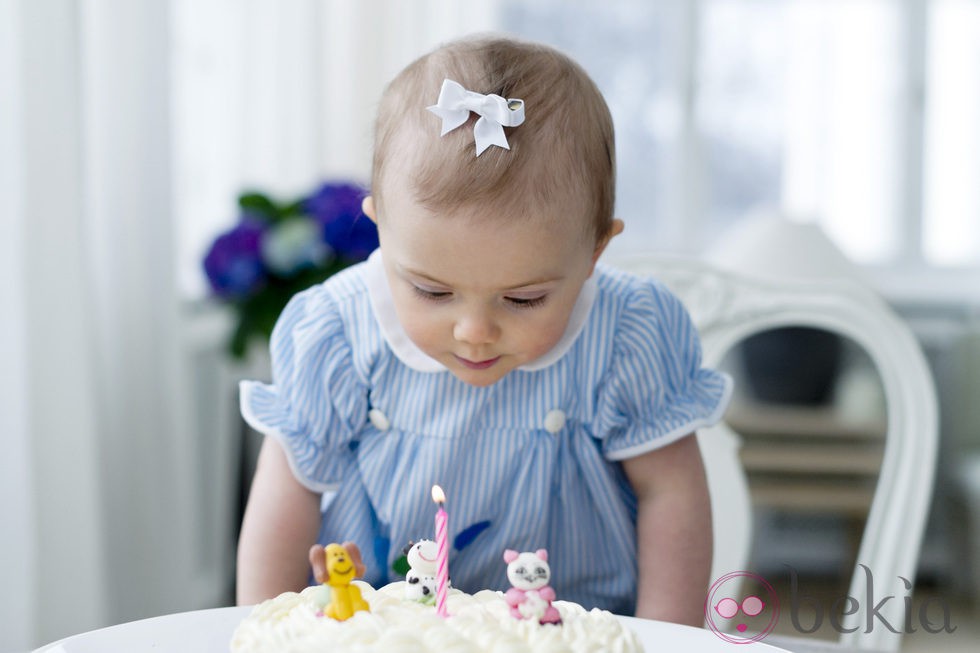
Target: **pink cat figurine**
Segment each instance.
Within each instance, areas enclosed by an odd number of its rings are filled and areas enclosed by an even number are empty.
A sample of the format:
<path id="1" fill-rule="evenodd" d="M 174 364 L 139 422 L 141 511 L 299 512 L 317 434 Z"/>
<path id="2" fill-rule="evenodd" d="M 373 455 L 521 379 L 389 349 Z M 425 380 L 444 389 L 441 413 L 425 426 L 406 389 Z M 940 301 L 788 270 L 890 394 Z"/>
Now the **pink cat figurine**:
<path id="1" fill-rule="evenodd" d="M 511 615 L 518 619 L 535 619 L 542 624 L 561 624 L 561 617 L 556 607 L 551 604 L 556 598 L 555 591 L 548 584 L 550 577 L 550 568 L 547 562 L 548 555 L 546 549 L 539 549 L 535 552 L 519 552 L 507 549 L 504 554 L 504 560 L 508 563 L 507 572 L 508 579 L 513 587 L 506 592 L 505 599 L 510 607 Z"/>

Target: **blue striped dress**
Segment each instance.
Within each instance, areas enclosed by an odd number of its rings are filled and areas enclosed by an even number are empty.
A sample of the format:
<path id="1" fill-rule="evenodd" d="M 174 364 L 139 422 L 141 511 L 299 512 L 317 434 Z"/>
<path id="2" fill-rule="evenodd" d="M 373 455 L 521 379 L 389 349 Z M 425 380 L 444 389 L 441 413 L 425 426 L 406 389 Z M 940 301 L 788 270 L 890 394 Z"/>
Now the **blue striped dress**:
<path id="1" fill-rule="evenodd" d="M 685 308 L 662 286 L 601 265 L 584 286 L 563 338 L 551 352 L 485 388 L 466 385 L 415 347 L 397 324 L 379 250 L 367 260 L 294 297 L 282 314 L 272 336 L 273 383 L 241 382 L 242 415 L 252 427 L 279 441 L 299 482 L 325 496 L 319 542 L 352 540 L 360 546 L 368 571 L 365 580 L 376 586 L 397 579 L 391 568 L 407 541 L 434 537 L 435 506 L 429 494 L 434 483 L 445 488 L 450 538 L 450 573 L 454 586 L 465 591 L 508 588 L 503 551 L 547 548 L 557 597 L 631 615 L 636 594 L 636 499 L 618 461 L 659 448 L 720 419 L 730 395 L 730 378 L 702 367 L 699 341 Z"/>

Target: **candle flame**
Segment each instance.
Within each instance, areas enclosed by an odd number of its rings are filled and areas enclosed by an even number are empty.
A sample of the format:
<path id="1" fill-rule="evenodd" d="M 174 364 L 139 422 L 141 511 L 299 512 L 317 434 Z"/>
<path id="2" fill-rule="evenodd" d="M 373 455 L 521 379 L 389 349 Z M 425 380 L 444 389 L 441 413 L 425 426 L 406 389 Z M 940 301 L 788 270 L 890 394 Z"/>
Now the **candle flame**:
<path id="1" fill-rule="evenodd" d="M 438 485 L 434 485 L 431 492 L 433 501 L 439 504 L 445 503 L 446 499 L 443 489 Z"/>

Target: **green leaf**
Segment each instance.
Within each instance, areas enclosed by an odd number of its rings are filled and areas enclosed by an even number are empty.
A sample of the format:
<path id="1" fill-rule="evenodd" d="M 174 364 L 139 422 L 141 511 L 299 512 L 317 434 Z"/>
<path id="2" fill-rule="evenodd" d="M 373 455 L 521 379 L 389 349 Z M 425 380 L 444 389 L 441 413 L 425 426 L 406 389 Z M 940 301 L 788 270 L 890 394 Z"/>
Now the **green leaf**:
<path id="1" fill-rule="evenodd" d="M 231 356 L 237 360 L 242 360 L 245 356 L 247 348 L 249 337 L 247 321 L 240 314 L 228 344 L 228 349 Z"/>
<path id="2" fill-rule="evenodd" d="M 392 564 L 392 569 L 395 574 L 402 576 L 408 573 L 411 568 L 407 560 L 407 556 L 403 555 L 394 560 Z"/>
<path id="3" fill-rule="evenodd" d="M 270 221 L 277 221 L 280 216 L 278 209 L 268 196 L 257 192 L 247 192 L 240 195 L 238 199 L 238 204 L 242 211 L 251 214 L 267 218 Z"/>
<path id="4" fill-rule="evenodd" d="M 283 217 L 287 217 L 299 215 L 306 215 L 307 212 L 303 209 L 304 200 L 301 199 L 281 207 L 280 212 Z"/>

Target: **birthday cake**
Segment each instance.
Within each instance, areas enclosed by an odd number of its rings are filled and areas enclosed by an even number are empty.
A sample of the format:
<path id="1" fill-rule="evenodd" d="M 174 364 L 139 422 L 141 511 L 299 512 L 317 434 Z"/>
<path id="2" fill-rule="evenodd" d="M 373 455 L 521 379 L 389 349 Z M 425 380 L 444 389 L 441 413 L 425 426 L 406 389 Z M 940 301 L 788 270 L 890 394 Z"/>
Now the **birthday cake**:
<path id="1" fill-rule="evenodd" d="M 550 577 L 545 551 L 519 553 L 507 550 L 508 576 L 514 586 L 507 593 L 485 590 L 470 594 L 441 586 L 436 603 L 436 568 L 425 566 L 424 547 L 416 550 L 413 567 L 404 580 L 376 589 L 353 578 L 357 552 L 351 557 L 339 544 L 310 551 L 316 576 L 323 584 L 298 592 L 287 592 L 257 605 L 234 632 L 230 647 L 232 653 L 286 653 L 404 651 L 437 651 L 444 653 L 484 651 L 516 653 L 613 651 L 627 653 L 644 650 L 637 636 L 610 612 L 597 609 L 588 610 L 574 602 L 557 600 L 547 582 Z"/>
<path id="2" fill-rule="evenodd" d="M 359 611 L 347 620 L 339 621 L 323 616 L 319 608 L 321 587 L 310 587 L 299 593 L 286 593 L 257 605 L 236 630 L 231 641 L 231 653 L 284 653 L 402 651 L 437 651 L 444 653 L 486 651 L 529 652 L 643 651 L 639 639 L 611 613 L 597 609 L 587 610 L 575 603 L 557 600 L 552 604 L 561 616 L 561 625 L 542 624 L 534 620 L 514 618 L 503 593 L 486 590 L 471 595 L 451 589 L 447 598 L 448 618 L 439 617 L 433 606 L 406 599 L 406 582 L 400 581 L 375 590 L 365 583 L 354 580 L 371 611 Z"/>

